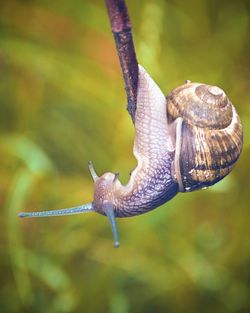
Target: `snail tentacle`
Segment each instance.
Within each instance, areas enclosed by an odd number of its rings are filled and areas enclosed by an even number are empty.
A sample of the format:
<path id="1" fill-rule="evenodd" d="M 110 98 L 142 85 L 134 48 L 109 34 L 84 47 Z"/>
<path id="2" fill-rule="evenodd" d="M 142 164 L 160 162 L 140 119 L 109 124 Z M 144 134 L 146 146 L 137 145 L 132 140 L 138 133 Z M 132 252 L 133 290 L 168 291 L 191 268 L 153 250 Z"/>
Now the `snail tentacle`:
<path id="1" fill-rule="evenodd" d="M 118 232 L 118 230 L 115 217 L 114 208 L 112 203 L 105 202 L 103 205 L 103 207 L 104 211 L 110 222 L 112 231 L 114 238 L 114 247 L 117 248 L 120 246 Z"/>
<path id="2" fill-rule="evenodd" d="M 82 213 L 94 212 L 95 210 L 93 207 L 92 203 L 88 203 L 80 206 L 69 208 L 54 210 L 43 211 L 33 212 L 21 212 L 17 215 L 22 218 L 31 217 L 40 217 L 59 216 L 70 215 Z"/>
<path id="3" fill-rule="evenodd" d="M 99 177 L 96 172 L 93 165 L 92 161 L 89 161 L 88 164 L 89 170 L 92 177 L 94 181 L 94 182 L 98 180 Z"/>

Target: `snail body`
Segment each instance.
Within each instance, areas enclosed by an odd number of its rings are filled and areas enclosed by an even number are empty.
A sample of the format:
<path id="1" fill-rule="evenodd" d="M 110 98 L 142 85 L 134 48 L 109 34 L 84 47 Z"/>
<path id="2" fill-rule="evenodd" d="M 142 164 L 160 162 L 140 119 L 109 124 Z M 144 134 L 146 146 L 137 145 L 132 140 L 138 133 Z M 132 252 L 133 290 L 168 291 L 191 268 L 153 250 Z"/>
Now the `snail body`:
<path id="1" fill-rule="evenodd" d="M 135 138 L 133 151 L 138 163 L 137 167 L 133 171 L 127 185 L 123 186 L 118 179 L 111 173 L 107 173 L 100 177 L 95 183 L 94 201 L 93 205 L 98 212 L 104 214 L 103 205 L 103 201 L 107 201 L 113 204 L 116 217 L 125 217 L 137 215 L 144 213 L 157 207 L 170 199 L 178 193 L 178 183 L 172 179 L 172 165 L 174 158 L 174 143 L 170 135 L 170 131 L 167 126 L 166 99 L 160 89 L 144 69 L 140 65 L 139 72 L 137 107 L 135 117 Z"/>
<path id="2" fill-rule="evenodd" d="M 204 84 L 187 82 L 182 86 L 175 88 L 166 98 L 157 85 L 142 66 L 139 66 L 139 71 L 137 95 L 137 104 L 135 116 L 135 138 L 133 151 L 138 164 L 132 173 L 128 184 L 123 186 L 119 180 L 117 174 L 106 173 L 99 177 L 90 162 L 89 166 L 91 174 L 95 182 L 93 202 L 74 208 L 39 212 L 19 213 L 19 217 L 34 217 L 73 214 L 93 211 L 107 216 L 110 220 L 115 240 L 115 247 L 119 246 L 118 236 L 115 217 L 129 217 L 145 213 L 172 199 L 179 192 L 186 192 L 205 188 L 214 184 L 227 175 L 232 169 L 240 155 L 242 148 L 242 128 L 239 116 L 222 89 Z"/>

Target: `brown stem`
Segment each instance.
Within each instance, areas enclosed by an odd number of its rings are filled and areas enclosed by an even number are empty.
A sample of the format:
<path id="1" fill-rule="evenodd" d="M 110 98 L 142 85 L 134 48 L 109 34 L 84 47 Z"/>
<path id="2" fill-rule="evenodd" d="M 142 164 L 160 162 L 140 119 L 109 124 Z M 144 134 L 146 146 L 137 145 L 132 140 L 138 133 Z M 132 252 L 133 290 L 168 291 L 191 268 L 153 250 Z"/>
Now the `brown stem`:
<path id="1" fill-rule="evenodd" d="M 125 0 L 106 0 L 106 4 L 110 21 L 112 32 L 114 36 L 116 47 L 119 57 L 124 79 L 126 92 L 127 96 L 127 109 L 134 123 L 135 118 L 136 104 L 137 93 L 138 75 L 138 64 L 135 52 L 132 35 L 131 28 L 131 24 L 127 9 L 126 7 Z"/>

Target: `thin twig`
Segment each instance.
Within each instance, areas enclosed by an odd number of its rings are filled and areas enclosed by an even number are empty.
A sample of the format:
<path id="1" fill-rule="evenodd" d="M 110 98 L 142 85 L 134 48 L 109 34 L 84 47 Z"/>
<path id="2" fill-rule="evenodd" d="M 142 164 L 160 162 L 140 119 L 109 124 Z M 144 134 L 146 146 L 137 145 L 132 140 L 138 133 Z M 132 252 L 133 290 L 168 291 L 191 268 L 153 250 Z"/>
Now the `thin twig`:
<path id="1" fill-rule="evenodd" d="M 115 39 L 116 47 L 119 57 L 124 79 L 126 92 L 127 96 L 127 109 L 134 123 L 135 118 L 136 104 L 137 93 L 138 75 L 138 64 L 135 52 L 132 35 L 131 28 L 131 24 L 130 20 L 126 6 L 125 0 L 106 0 L 106 3 L 111 26 L 112 31 Z"/>

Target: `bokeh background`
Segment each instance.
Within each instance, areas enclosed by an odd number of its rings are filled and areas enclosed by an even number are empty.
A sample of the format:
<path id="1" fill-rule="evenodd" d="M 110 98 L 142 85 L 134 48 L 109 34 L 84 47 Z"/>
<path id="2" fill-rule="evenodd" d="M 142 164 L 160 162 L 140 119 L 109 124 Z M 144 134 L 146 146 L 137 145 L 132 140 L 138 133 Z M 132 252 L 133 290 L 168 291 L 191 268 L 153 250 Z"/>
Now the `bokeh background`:
<path id="1" fill-rule="evenodd" d="M 250 312 L 250 221 L 249 217 L 250 83 L 250 1 L 207 0 L 173 1 L 155 0 L 127 1 L 133 26 L 134 38 L 138 59 L 151 74 L 166 94 L 187 79 L 219 85 L 227 92 L 242 118 L 244 129 L 244 151 L 234 171 L 224 180 L 208 190 L 179 195 L 161 207 L 145 215 L 118 221 L 121 243 L 120 249 L 114 249 L 110 226 L 104 217 L 92 214 L 53 218 L 21 220 L 16 217 L 17 212 L 24 210 L 57 209 L 92 201 L 93 183 L 87 168 L 88 159 L 93 161 L 98 173 L 120 171 L 123 183 L 128 180 L 130 171 L 136 164 L 132 154 L 133 138 L 133 126 L 125 108 L 126 102 L 123 82 L 104 2 L 100 0 L 22 1 L 2 0 L 0 12 L 0 191 L 0 313 L 33 312 L 39 313 L 80 312 L 105 312 L 116 313 L 139 312 L 234 312 Z"/>

